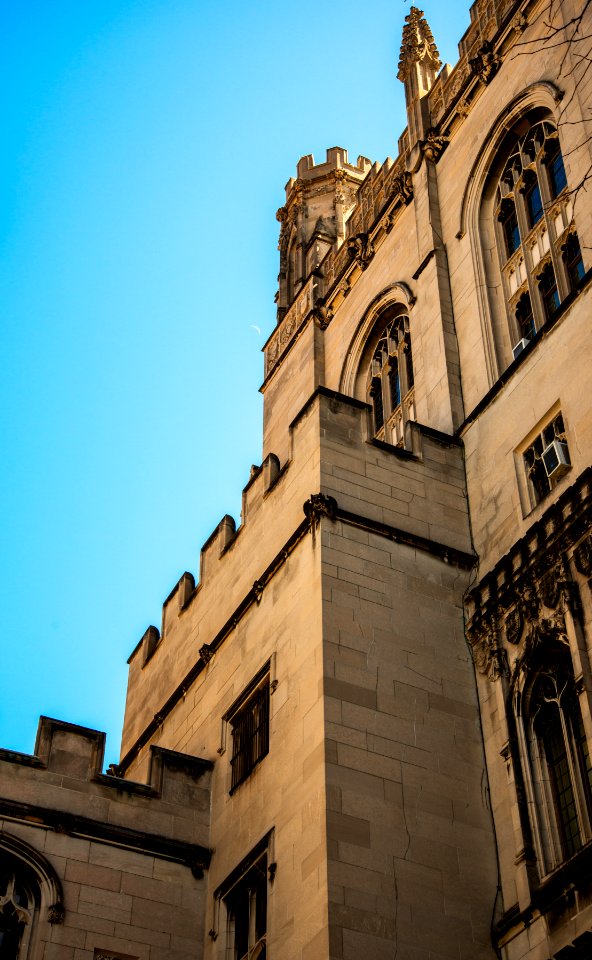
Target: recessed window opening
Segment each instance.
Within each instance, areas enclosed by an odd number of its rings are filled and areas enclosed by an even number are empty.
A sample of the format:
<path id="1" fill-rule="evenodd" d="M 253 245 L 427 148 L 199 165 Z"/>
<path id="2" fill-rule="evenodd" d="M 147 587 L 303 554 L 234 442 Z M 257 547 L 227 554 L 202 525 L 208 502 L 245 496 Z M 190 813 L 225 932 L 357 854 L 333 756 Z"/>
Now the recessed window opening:
<path id="1" fill-rule="evenodd" d="M 523 460 L 526 473 L 532 508 L 546 498 L 561 478 L 570 469 L 571 463 L 562 413 L 557 413 L 550 422 L 523 452 Z"/>
<path id="2" fill-rule="evenodd" d="M 231 793 L 248 778 L 253 770 L 269 751 L 269 727 L 270 681 L 268 673 L 263 680 L 245 699 L 228 719 L 231 728 L 232 740 L 231 773 Z"/>
<path id="3" fill-rule="evenodd" d="M 374 432 L 377 437 L 399 446 L 404 446 L 404 429 L 406 421 L 415 418 L 414 375 L 408 315 L 400 315 L 389 321 L 385 327 L 372 354 L 368 376 L 367 396 L 372 407 Z"/>
<path id="4" fill-rule="evenodd" d="M 533 811 L 535 833 L 538 839 L 544 874 L 578 852 L 591 837 L 590 814 L 592 807 L 592 772 L 588 747 L 575 685 L 571 658 L 566 642 L 557 642 L 543 653 L 545 658 L 533 673 L 521 700 L 524 711 L 522 719 L 527 752 L 526 761 L 532 793 L 535 805 Z"/>
<path id="5" fill-rule="evenodd" d="M 510 338 L 514 357 L 518 356 L 527 341 L 532 340 L 542 326 L 554 317 L 564 299 L 580 283 L 585 271 L 578 239 L 573 223 L 573 206 L 569 193 L 567 178 L 556 127 L 549 119 L 530 120 L 526 118 L 520 122 L 520 131 L 508 145 L 507 158 L 497 181 L 494 205 L 499 259 L 510 323 Z"/>

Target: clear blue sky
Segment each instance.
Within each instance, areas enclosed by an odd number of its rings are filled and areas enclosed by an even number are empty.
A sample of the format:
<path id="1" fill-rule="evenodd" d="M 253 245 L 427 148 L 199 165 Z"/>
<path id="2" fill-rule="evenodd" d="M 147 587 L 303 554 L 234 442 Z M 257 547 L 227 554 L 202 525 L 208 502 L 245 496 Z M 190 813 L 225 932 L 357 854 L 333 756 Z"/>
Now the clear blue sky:
<path id="1" fill-rule="evenodd" d="M 0 746 L 32 753 L 40 713 L 108 731 L 107 763 L 118 758 L 129 654 L 149 623 L 160 625 L 161 603 L 184 570 L 197 572 L 200 546 L 226 512 L 239 519 L 241 491 L 261 451 L 261 346 L 275 323 L 278 225 L 274 217 L 299 156 L 338 145 L 380 161 L 397 153 L 396 141 L 405 126 L 403 89 L 396 76 L 401 29 L 410 4 L 385 0 L 284 4 L 263 0 L 255 4 L 193 0 L 6 0 L 0 5 L 1 59 L 0 280 L 3 374 L 0 380 L 3 646 L 0 677 Z M 424 8 L 444 60 L 457 62 L 457 43 L 469 23 L 468 6 L 455 0 L 444 4 Z"/>

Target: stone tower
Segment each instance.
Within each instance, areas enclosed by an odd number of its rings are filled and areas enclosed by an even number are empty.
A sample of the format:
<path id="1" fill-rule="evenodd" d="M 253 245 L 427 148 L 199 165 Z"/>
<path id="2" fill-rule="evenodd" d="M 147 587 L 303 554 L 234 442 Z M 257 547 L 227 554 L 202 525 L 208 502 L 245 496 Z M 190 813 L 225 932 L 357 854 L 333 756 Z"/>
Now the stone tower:
<path id="1" fill-rule="evenodd" d="M 278 323 L 265 343 L 263 452 L 243 491 L 240 523 L 225 515 L 201 549 L 197 576 L 184 572 L 164 602 L 160 627 L 150 625 L 132 652 L 120 764 L 104 775 L 101 734 L 43 719 L 34 757 L 0 753 L 3 872 L 0 914 L 19 956 L 84 960 L 275 960 L 494 960 L 587 960 L 592 954 L 592 819 L 591 522 L 590 305 L 592 218 L 585 184 L 589 162 L 583 107 L 592 94 L 586 51 L 549 42 L 544 0 L 476 0 L 455 67 L 442 66 L 427 20 L 414 6 L 405 21 L 399 66 L 409 117 L 395 161 L 349 163 L 346 150 L 332 147 L 323 162 L 301 158 L 280 210 Z M 582 38 L 592 35 L 589 10 L 565 0 L 560 16 L 582 17 Z M 541 57 L 522 57 L 523 43 L 538 44 Z"/>

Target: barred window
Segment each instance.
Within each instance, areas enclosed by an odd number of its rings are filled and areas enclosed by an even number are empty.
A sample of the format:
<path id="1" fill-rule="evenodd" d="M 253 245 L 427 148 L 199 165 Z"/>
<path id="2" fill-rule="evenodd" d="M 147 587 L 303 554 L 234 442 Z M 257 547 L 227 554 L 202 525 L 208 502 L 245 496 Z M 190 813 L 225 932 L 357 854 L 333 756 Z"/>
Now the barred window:
<path id="1" fill-rule="evenodd" d="M 269 716 L 270 688 L 269 673 L 264 680 L 246 698 L 228 718 L 231 728 L 232 737 L 231 778 L 231 793 L 246 779 L 247 779 L 256 765 L 266 756 L 269 750 Z"/>

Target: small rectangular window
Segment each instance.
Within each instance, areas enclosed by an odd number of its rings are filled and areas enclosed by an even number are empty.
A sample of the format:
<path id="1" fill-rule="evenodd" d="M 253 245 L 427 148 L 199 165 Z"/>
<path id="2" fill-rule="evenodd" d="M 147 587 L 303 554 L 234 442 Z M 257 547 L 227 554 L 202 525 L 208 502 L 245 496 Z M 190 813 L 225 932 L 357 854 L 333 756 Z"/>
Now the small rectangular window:
<path id="1" fill-rule="evenodd" d="M 246 695 L 244 700 L 227 718 L 231 731 L 232 741 L 231 772 L 231 793 L 249 776 L 254 768 L 269 752 L 269 722 L 270 680 L 268 672 L 254 690 Z"/>
<path id="2" fill-rule="evenodd" d="M 541 502 L 551 491 L 556 485 L 559 480 L 569 469 L 571 464 L 563 418 L 559 411 L 523 451 L 522 457 L 526 474 L 532 507 Z"/>

